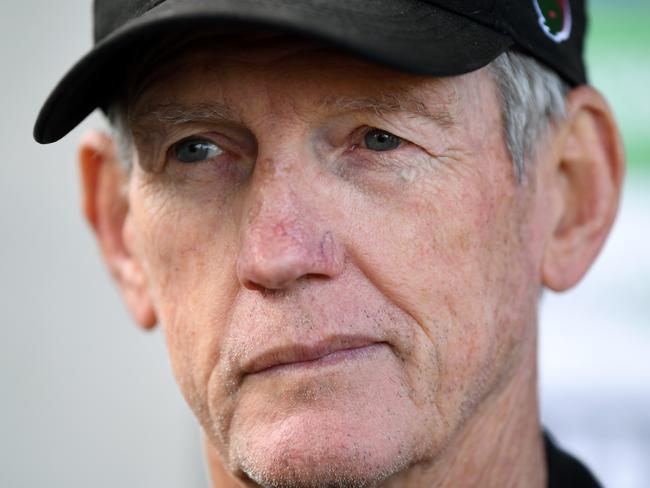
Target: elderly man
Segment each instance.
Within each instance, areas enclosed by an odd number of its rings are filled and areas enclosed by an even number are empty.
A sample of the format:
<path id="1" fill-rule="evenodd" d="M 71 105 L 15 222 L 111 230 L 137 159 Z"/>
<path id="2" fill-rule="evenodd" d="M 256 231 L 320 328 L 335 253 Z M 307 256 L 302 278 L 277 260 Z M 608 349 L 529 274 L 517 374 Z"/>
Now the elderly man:
<path id="1" fill-rule="evenodd" d="M 597 256 L 615 219 L 624 165 L 621 142 L 610 110 L 601 95 L 588 85 L 582 60 L 585 14 L 582 1 L 314 0 L 96 0 L 96 46 L 60 83 L 42 110 L 34 132 L 43 144 L 58 140 L 98 106 L 112 121 L 113 136 L 92 131 L 80 144 L 85 212 L 111 271 L 135 320 L 143 327 L 163 326 L 177 383 L 204 430 L 207 455 L 214 487 L 486 487 L 599 486 L 586 468 L 556 447 L 540 427 L 536 375 L 537 302 L 544 287 L 561 292 L 579 281 Z"/>

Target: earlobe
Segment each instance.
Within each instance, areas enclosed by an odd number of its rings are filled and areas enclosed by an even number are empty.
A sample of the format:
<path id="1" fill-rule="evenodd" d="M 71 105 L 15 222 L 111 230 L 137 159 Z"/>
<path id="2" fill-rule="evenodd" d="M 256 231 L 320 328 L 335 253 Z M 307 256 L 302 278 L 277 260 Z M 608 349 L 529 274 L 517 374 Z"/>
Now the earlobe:
<path id="1" fill-rule="evenodd" d="M 567 98 L 568 114 L 553 143 L 562 145 L 557 160 L 553 162 L 547 182 L 550 192 L 555 196 L 549 212 L 555 212 L 552 217 L 541 270 L 543 284 L 552 290 L 563 291 L 577 284 L 586 273 L 596 258 L 605 242 L 615 218 L 620 198 L 625 162 L 621 139 L 611 111 L 602 96 L 590 86 L 576 88 Z"/>
<path id="2" fill-rule="evenodd" d="M 98 241 L 105 263 L 118 286 L 129 310 L 137 323 L 146 329 L 154 328 L 157 321 L 142 266 L 132 251 L 129 242 L 133 237 L 132 223 L 129 212 L 127 189 L 128 179 L 127 171 L 118 159 L 112 139 L 107 135 L 97 131 L 91 131 L 84 136 L 79 146 L 79 160 L 82 188 L 82 210 Z"/>

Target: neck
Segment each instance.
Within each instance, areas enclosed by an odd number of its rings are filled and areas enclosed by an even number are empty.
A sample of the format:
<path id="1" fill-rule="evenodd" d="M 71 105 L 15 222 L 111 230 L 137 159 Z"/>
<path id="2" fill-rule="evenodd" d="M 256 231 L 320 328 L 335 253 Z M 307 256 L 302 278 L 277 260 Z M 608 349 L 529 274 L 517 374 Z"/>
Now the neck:
<path id="1" fill-rule="evenodd" d="M 385 488 L 413 488 L 425 486 L 440 488 L 462 487 L 503 488 L 518 487 L 541 488 L 546 486 L 546 467 L 543 436 L 540 423 L 537 387 L 537 345 L 534 339 L 522 353 L 521 360 L 510 378 L 503 382 L 503 386 L 488 396 L 452 439 L 446 448 L 433 461 L 412 467 L 408 472 L 397 475 L 388 482 Z"/>
<path id="2" fill-rule="evenodd" d="M 532 341 L 512 376 L 503 387 L 486 398 L 477 410 L 453 438 L 445 449 L 432 461 L 413 466 L 407 471 L 396 475 L 383 484 L 383 488 L 419 488 L 425 485 L 440 488 L 450 488 L 479 486 L 483 488 L 508 488 L 512 487 L 541 488 L 546 486 L 546 468 L 543 439 L 540 423 L 537 391 L 536 342 Z M 218 454 L 206 438 L 205 443 L 206 458 L 213 488 L 245 488 L 224 467 Z"/>
<path id="3" fill-rule="evenodd" d="M 204 435 L 203 439 L 205 458 L 207 465 L 209 477 L 213 488 L 247 488 L 234 477 L 226 470 L 220 457 L 216 450 L 205 435 Z"/>

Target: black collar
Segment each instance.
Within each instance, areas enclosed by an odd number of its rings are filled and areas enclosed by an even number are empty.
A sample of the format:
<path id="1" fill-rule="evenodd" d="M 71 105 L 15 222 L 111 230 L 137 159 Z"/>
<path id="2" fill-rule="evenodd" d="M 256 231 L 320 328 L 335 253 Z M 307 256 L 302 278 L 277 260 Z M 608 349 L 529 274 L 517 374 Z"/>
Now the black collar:
<path id="1" fill-rule="evenodd" d="M 558 448 L 549 434 L 545 432 L 544 436 L 549 488 L 602 488 L 602 485 L 598 482 L 594 476 L 580 461 Z"/>

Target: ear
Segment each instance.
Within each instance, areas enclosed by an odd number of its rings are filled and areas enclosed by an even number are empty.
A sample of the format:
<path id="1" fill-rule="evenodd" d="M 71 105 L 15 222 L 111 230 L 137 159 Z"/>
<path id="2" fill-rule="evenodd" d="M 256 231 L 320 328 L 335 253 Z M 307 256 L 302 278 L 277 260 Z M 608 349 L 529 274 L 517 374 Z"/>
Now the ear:
<path id="1" fill-rule="evenodd" d="M 603 97 L 593 87 L 581 86 L 572 91 L 567 98 L 567 117 L 551 142 L 558 148 L 551 166 L 547 181 L 553 196 L 548 210 L 551 215 L 551 228 L 544 252 L 542 267 L 542 281 L 545 286 L 556 291 L 563 291 L 577 284 L 586 273 L 598 255 L 614 222 L 619 203 L 624 172 L 625 160 L 621 138 L 611 111 Z"/>
<path id="2" fill-rule="evenodd" d="M 81 139 L 78 155 L 82 182 L 82 210 L 98 241 L 104 259 L 112 276 L 119 288 L 130 312 L 138 324 L 148 330 L 156 325 L 156 317 L 141 264 L 133 254 L 131 248 L 132 230 L 130 225 L 128 195 L 127 191 L 129 175 L 124 165 L 119 161 L 113 140 L 109 136 L 97 131 L 91 131 Z"/>

